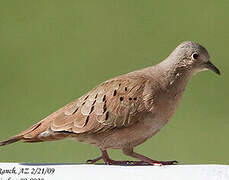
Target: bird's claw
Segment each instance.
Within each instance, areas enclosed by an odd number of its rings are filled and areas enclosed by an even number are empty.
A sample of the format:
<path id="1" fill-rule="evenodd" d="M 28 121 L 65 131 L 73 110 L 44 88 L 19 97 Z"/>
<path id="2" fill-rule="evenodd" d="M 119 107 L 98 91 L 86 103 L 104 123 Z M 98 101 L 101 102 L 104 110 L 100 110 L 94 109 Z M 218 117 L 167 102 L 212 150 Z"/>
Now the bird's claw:
<path id="1" fill-rule="evenodd" d="M 89 159 L 91 160 L 87 160 L 86 163 L 89 164 L 94 164 L 93 161 L 94 160 Z"/>
<path id="2" fill-rule="evenodd" d="M 174 160 L 175 161 L 162 161 L 158 163 L 155 164 L 168 165 L 173 165 L 178 164 L 178 161 Z"/>

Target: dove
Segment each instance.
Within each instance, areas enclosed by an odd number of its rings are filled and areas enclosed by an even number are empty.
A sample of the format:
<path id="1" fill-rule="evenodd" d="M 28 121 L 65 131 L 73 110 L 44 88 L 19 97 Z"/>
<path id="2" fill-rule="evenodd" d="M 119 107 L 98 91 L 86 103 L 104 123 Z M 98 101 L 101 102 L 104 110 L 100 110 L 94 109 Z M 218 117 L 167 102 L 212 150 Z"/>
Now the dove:
<path id="1" fill-rule="evenodd" d="M 87 93 L 48 116 L 28 129 L 4 141 L 0 142 L 0 146 L 2 146 L 19 141 L 29 142 L 27 143 L 37 142 L 54 141 L 69 138 L 74 139 L 80 142 L 91 144 L 99 148 L 101 152 L 101 156 L 87 161 L 90 163 L 95 163 L 102 159 L 107 165 L 121 165 L 132 164 L 139 165 L 143 164 L 152 165 L 158 164 L 165 165 L 171 165 L 177 163 L 177 161 L 158 161 L 147 157 L 134 151 L 135 147 L 143 143 L 157 133 L 161 128 L 165 126 L 174 113 L 182 97 L 188 82 L 192 76 L 199 72 L 210 69 L 220 76 L 220 70 L 211 63 L 209 54 L 205 48 L 199 44 L 191 41 L 185 41 L 180 44 L 172 51 L 170 55 L 158 64 L 115 77 L 102 83 L 95 87 Z M 107 152 L 108 149 L 121 149 L 125 155 L 135 158 L 137 161 L 117 161 L 110 158 Z"/>

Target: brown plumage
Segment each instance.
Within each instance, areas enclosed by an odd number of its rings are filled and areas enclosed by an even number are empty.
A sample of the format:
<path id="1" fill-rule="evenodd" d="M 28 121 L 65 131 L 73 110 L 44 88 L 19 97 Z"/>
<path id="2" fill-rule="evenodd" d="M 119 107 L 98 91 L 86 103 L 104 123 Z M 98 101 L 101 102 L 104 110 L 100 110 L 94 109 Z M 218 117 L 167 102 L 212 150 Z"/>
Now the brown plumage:
<path id="1" fill-rule="evenodd" d="M 210 57 L 205 48 L 200 45 L 190 41 L 182 43 L 163 61 L 155 66 L 150 67 L 123 75 L 117 77 L 100 84 L 86 94 L 67 105 L 50 115 L 27 130 L 0 143 L 1 146 L 22 140 L 26 142 L 32 142 L 51 141 L 66 138 L 75 138 L 76 140 L 95 145 L 102 151 L 102 156 L 90 161 L 94 163 L 102 158 L 108 164 L 127 164 L 131 161 L 115 161 L 110 159 L 106 151 L 108 148 L 118 149 L 122 149 L 125 154 L 141 160 L 139 161 L 130 162 L 136 164 L 148 164 L 152 165 L 156 163 L 167 164 L 172 164 L 177 161 L 169 161 L 165 162 L 152 160 L 140 154 L 133 152 L 134 147 L 142 143 L 155 134 L 166 124 L 173 114 L 183 94 L 187 83 L 191 76 L 198 72 L 206 69 L 210 69 L 220 74 L 218 69 L 209 61 Z"/>

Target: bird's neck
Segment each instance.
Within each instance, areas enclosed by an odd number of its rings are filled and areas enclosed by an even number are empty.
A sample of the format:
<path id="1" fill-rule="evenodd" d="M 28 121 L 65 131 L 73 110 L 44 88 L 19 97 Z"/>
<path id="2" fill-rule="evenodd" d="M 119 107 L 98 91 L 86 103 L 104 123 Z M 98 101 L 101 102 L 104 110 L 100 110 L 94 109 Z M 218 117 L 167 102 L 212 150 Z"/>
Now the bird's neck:
<path id="1" fill-rule="evenodd" d="M 174 88 L 178 91 L 182 91 L 183 92 L 186 86 L 188 81 L 191 77 L 193 75 L 189 72 L 191 71 L 186 68 L 188 67 L 180 67 L 177 63 L 173 63 L 177 61 L 173 60 L 171 57 L 166 59 L 157 65 L 155 67 L 159 73 L 158 74 L 164 78 L 159 78 L 164 80 L 161 82 L 164 88 L 169 89 Z"/>

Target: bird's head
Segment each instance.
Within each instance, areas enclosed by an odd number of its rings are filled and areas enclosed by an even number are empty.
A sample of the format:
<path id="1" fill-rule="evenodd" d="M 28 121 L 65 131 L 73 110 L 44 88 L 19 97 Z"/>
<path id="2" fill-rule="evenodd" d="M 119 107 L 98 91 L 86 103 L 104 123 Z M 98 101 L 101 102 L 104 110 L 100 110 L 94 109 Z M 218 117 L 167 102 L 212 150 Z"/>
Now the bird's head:
<path id="1" fill-rule="evenodd" d="M 191 72 L 191 74 L 195 74 L 199 72 L 204 70 L 208 70 L 208 69 L 213 71 L 219 75 L 220 75 L 220 71 L 219 70 L 216 66 L 211 63 L 209 54 L 208 53 L 206 49 L 202 46 L 194 42 L 190 41 L 185 41 L 176 47 L 176 49 L 170 54 L 171 59 L 175 60 L 176 68 L 181 70 L 185 70 Z"/>

